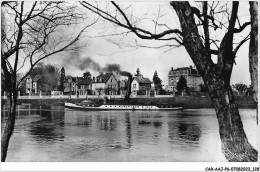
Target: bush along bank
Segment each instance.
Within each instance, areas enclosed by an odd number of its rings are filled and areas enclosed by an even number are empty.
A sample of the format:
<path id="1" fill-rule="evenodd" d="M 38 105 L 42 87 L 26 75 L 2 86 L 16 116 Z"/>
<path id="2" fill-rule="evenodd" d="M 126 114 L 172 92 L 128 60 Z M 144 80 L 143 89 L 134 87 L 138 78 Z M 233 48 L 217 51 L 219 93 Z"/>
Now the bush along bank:
<path id="1" fill-rule="evenodd" d="M 65 102 L 76 103 L 78 103 L 86 99 L 68 99 L 58 98 L 56 99 L 18 99 L 18 105 L 24 104 L 41 105 L 49 105 L 47 106 L 54 105 L 60 105 L 60 106 L 64 105 Z M 1 104 L 4 105 L 8 105 L 8 100 L 6 99 L 2 99 Z"/>

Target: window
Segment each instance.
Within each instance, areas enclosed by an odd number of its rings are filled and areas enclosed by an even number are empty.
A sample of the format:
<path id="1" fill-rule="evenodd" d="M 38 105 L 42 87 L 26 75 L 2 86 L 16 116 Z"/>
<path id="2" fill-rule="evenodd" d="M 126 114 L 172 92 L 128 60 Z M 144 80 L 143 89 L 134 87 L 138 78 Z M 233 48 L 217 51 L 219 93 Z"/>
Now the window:
<path id="1" fill-rule="evenodd" d="M 111 79 L 111 82 L 113 82 L 113 79 Z"/>
<path id="2" fill-rule="evenodd" d="M 136 88 L 136 84 L 133 84 L 133 88 Z"/>

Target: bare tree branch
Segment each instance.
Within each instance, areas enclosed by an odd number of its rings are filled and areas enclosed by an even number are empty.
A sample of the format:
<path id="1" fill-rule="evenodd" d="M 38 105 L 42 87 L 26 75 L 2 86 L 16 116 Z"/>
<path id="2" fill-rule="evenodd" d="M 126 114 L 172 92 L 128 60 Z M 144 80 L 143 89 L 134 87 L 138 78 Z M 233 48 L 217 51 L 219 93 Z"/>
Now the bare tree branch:
<path id="1" fill-rule="evenodd" d="M 118 5 L 114 2 L 113 1 L 111 2 L 114 6 L 117 9 L 124 19 L 124 21 L 127 23 L 123 23 L 118 20 L 116 16 L 113 16 L 97 7 L 96 7 L 85 1 L 81 2 L 80 2 L 82 6 L 97 14 L 103 18 L 115 24 L 124 28 L 128 29 L 134 33 L 140 38 L 145 39 L 153 39 L 158 40 L 162 38 L 167 35 L 174 34 L 182 34 L 180 30 L 176 29 L 172 29 L 166 30 L 158 34 L 154 34 L 149 31 L 143 29 L 138 27 L 134 26 L 133 25 L 130 21 L 126 15 Z"/>
<path id="2" fill-rule="evenodd" d="M 241 26 L 239 27 L 241 28 L 234 28 L 234 33 L 239 33 L 243 31 L 247 26 L 251 24 L 251 22 L 247 22 L 245 23 Z"/>
<path id="3" fill-rule="evenodd" d="M 234 56 L 234 58 L 236 54 L 239 49 L 244 43 L 250 39 L 250 34 L 247 34 L 249 35 L 245 37 L 237 46 L 233 51 Z"/>

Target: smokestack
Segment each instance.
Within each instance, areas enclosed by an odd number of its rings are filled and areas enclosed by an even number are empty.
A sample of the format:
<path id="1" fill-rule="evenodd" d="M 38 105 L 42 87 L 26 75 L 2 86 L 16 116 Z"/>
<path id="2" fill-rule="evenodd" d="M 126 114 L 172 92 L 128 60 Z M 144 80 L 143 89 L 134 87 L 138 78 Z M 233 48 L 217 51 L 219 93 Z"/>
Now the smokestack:
<path id="1" fill-rule="evenodd" d="M 190 65 L 190 74 L 192 74 L 192 65 Z"/>

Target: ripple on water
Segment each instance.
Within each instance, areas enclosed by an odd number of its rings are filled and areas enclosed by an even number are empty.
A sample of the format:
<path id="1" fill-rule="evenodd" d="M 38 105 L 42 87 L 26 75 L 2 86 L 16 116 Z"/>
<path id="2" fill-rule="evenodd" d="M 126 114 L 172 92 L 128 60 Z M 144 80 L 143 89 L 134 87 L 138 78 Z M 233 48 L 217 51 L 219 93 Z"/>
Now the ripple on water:
<path id="1" fill-rule="evenodd" d="M 214 109 L 196 109 L 180 111 L 167 111 L 157 112 L 151 111 L 99 112 L 67 111 L 59 110 L 59 108 L 47 109 L 41 110 L 37 109 L 32 111 L 23 110 L 17 118 L 16 128 L 11 140 L 8 161 L 25 161 L 33 161 L 38 158 L 39 161 L 226 161 L 221 152 L 221 143 L 219 137 L 218 123 Z M 255 120 L 255 111 L 249 109 L 244 109 L 240 111 L 246 133 L 250 142 L 256 145 L 257 141 L 257 126 Z M 1 122 L 4 123 L 4 117 Z"/>

